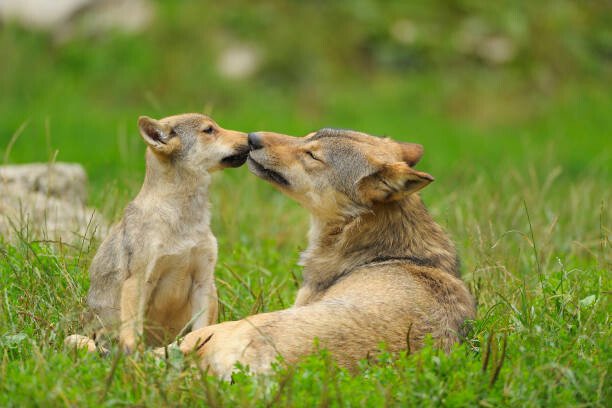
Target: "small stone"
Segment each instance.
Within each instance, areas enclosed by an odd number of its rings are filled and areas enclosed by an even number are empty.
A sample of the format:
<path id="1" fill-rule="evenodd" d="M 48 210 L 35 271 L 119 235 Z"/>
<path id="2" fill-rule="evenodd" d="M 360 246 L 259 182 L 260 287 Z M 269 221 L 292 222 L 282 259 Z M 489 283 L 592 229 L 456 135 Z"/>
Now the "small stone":
<path id="1" fill-rule="evenodd" d="M 516 54 L 516 48 L 513 42 L 509 38 L 502 36 L 492 36 L 483 40 L 478 46 L 476 52 L 481 58 L 492 64 L 498 65 L 510 62 Z"/>
<path id="2" fill-rule="evenodd" d="M 416 25 L 410 20 L 406 19 L 401 19 L 396 21 L 390 26 L 389 30 L 391 37 L 400 43 L 405 45 L 409 45 L 413 44 L 416 40 L 418 32 Z"/>
<path id="3" fill-rule="evenodd" d="M 256 72 L 259 67 L 260 62 L 260 58 L 259 54 L 255 48 L 247 45 L 237 45 L 226 48 L 219 57 L 217 64 L 217 68 L 220 75 L 230 79 L 244 79 L 250 77 Z"/>

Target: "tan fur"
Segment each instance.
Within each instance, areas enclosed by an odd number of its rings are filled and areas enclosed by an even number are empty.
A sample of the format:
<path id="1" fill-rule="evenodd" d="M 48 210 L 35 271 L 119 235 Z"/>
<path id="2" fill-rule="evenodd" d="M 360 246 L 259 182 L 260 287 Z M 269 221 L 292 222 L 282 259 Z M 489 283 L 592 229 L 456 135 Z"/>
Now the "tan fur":
<path id="1" fill-rule="evenodd" d="M 203 368 L 224 378 L 229 378 L 236 362 L 248 365 L 253 372 L 266 372 L 279 354 L 285 362 L 292 363 L 313 350 L 314 339 L 318 339 L 321 346 L 327 348 L 339 364 L 354 370 L 359 360 L 375 353 L 383 341 L 393 353 L 407 348 L 407 340 L 412 351 L 422 346 L 424 337 L 429 334 L 438 346 L 447 351 L 462 338 L 463 323 L 475 315 L 474 300 L 458 275 L 458 262 L 454 246 L 439 226 L 432 220 L 416 192 L 434 180 L 432 176 L 413 169 L 423 152 L 421 145 L 401 143 L 351 131 L 324 129 L 302 139 L 271 133 L 250 134 L 249 167 L 254 174 L 269 181 L 284 193 L 294 198 L 310 211 L 312 217 L 308 248 L 302 255 L 304 283 L 298 293 L 295 305 L 290 309 L 251 316 L 242 320 L 210 326 L 187 335 L 179 345 L 184 353 L 197 351 Z"/>
<path id="2" fill-rule="evenodd" d="M 235 167 L 244 163 L 248 151 L 247 134 L 223 129 L 210 118 L 199 114 L 185 114 L 165 118 L 158 121 L 142 116 L 138 122 L 141 135 L 148 146 L 146 154 L 146 173 L 144 183 L 136 198 L 128 205 L 120 222 L 114 226 L 98 250 L 90 267 L 90 285 L 88 304 L 91 314 L 91 326 L 99 340 L 101 335 L 118 336 L 122 347 L 127 351 L 134 350 L 143 335 L 146 344 L 159 345 L 171 340 L 190 325 L 196 330 L 215 322 L 217 318 L 217 295 L 213 274 L 217 256 L 217 242 L 210 229 L 210 214 L 208 198 L 209 172 L 229 166 Z M 91 349 L 93 340 L 74 335 L 66 339 L 66 344 Z"/>

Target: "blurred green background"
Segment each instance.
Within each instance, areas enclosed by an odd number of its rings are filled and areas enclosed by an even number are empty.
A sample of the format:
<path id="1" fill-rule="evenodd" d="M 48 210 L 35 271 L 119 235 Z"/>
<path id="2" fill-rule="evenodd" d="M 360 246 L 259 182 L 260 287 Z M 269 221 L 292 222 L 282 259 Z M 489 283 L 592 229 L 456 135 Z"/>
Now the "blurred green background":
<path id="1" fill-rule="evenodd" d="M 486 172 L 502 164 L 515 167 L 538 162 L 549 147 L 554 146 L 554 162 L 563 165 L 565 175 L 574 176 L 587 165 L 610 161 L 612 41 L 610 3 L 603 1 L 389 1 L 269 1 L 258 4 L 242 0 L 219 1 L 155 1 L 153 17 L 141 32 L 93 31 L 86 26 L 91 17 L 76 20 L 71 37 L 61 38 L 49 32 L 24 29 L 16 23 L 4 22 L 0 35 L 0 152 L 4 158 L 10 138 L 23 127 L 7 158 L 8 162 L 47 161 L 57 153 L 56 160 L 83 162 L 93 185 L 94 196 L 112 182 L 130 191 L 140 183 L 143 171 L 143 147 L 134 125 L 139 114 L 161 117 L 187 111 L 208 112 L 223 126 L 247 131 L 267 129 L 300 136 L 323 126 L 352 128 L 425 144 L 426 158 L 422 165 L 438 175 L 458 174 L 468 164 Z"/>

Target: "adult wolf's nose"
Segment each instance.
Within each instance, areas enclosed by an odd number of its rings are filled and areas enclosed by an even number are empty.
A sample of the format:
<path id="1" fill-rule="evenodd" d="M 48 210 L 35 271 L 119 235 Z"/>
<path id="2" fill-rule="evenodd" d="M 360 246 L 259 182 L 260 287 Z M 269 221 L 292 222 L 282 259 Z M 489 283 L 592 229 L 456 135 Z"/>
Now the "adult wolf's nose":
<path id="1" fill-rule="evenodd" d="M 248 144 L 251 150 L 255 150 L 260 149 L 264 147 L 263 145 L 262 138 L 257 132 L 253 132 L 248 134 Z"/>

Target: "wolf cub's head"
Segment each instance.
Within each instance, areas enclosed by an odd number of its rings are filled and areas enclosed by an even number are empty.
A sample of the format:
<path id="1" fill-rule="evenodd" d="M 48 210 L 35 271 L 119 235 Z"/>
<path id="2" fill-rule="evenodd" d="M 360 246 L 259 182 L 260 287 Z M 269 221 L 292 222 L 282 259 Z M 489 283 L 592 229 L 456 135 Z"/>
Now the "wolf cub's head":
<path id="1" fill-rule="evenodd" d="M 422 145 L 397 142 L 387 138 L 381 138 L 350 130 L 323 129 L 300 138 L 268 132 L 250 133 L 248 137 L 250 149 L 248 165 L 252 173 L 270 182 L 279 189 L 299 202 L 314 214 L 322 217 L 342 215 L 352 211 L 395 202 L 423 188 L 434 180 L 431 175 L 412 169 L 423 155 Z"/>
<path id="2" fill-rule="evenodd" d="M 163 162 L 197 171 L 205 170 L 212 171 L 228 167 L 239 167 L 246 161 L 249 149 L 246 134 L 241 132 L 223 129 L 213 120 L 209 117 L 201 114 L 191 113 L 172 116 L 157 120 L 142 115 L 138 121 L 141 136 L 155 155 Z"/>

